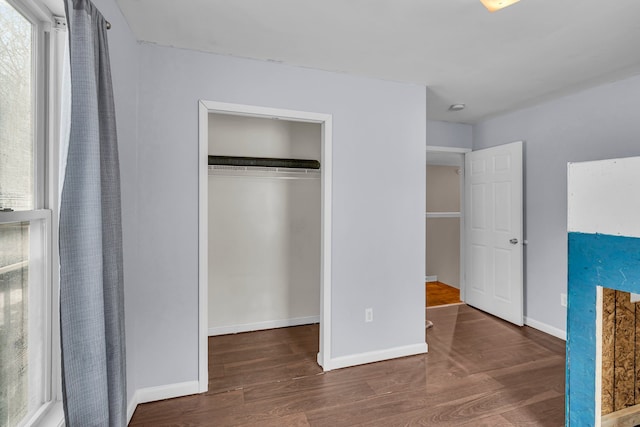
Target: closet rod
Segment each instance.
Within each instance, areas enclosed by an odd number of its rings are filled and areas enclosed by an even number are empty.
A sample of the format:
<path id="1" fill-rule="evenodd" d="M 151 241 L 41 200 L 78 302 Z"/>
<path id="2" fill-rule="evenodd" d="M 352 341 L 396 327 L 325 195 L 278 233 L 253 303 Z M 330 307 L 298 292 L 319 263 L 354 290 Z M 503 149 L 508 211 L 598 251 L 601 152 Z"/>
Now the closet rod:
<path id="1" fill-rule="evenodd" d="M 239 166 L 262 167 L 290 168 L 305 169 L 320 169 L 320 164 L 317 160 L 297 159 L 275 158 L 246 157 L 234 156 L 216 156 L 208 155 L 208 165 Z"/>

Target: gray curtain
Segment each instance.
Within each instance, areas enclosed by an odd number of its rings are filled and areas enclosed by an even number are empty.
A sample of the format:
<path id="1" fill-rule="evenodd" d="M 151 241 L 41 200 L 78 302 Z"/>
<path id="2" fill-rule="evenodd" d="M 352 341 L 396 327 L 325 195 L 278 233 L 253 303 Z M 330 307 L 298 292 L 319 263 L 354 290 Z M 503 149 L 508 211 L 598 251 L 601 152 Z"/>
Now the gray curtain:
<path id="1" fill-rule="evenodd" d="M 70 134 L 60 209 L 60 262 L 61 272 L 60 295 L 62 366 L 64 406 L 67 427 L 106 426 L 126 426 L 126 380 L 120 180 L 113 95 L 107 41 L 106 20 L 89 0 L 65 0 L 70 44 L 71 98 Z"/>

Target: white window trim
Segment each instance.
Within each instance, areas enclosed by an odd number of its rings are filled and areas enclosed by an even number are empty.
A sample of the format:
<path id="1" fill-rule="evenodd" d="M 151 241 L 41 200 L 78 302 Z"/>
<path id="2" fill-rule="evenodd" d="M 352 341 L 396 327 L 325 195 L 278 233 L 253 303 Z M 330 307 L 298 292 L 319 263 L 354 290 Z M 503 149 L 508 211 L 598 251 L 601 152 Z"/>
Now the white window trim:
<path id="1" fill-rule="evenodd" d="M 46 205 L 52 213 L 51 230 L 51 282 L 52 296 L 50 301 L 51 313 L 50 320 L 53 326 L 51 336 L 51 401 L 51 406 L 37 425 L 49 427 L 64 425 L 64 415 L 62 401 L 62 394 L 59 303 L 60 274 L 59 261 L 59 197 L 61 188 L 59 188 L 60 178 L 59 161 L 61 129 L 61 110 L 63 91 L 63 74 L 64 62 L 66 58 L 67 34 L 66 18 L 50 16 L 52 24 L 49 31 L 49 53 L 48 94 L 48 123 L 46 143 L 47 151 L 46 162 L 47 180 L 46 193 Z"/>

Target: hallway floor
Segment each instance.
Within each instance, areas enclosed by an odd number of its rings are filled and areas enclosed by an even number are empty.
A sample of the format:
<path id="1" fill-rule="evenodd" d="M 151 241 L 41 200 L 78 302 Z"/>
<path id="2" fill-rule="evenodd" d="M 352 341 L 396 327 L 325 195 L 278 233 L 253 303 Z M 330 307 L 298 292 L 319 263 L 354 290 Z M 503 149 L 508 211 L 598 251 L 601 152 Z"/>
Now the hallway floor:
<path id="1" fill-rule="evenodd" d="M 435 281 L 437 282 L 425 282 L 426 294 L 426 307 L 430 307 L 460 303 L 460 289 L 453 287 L 441 282 Z"/>

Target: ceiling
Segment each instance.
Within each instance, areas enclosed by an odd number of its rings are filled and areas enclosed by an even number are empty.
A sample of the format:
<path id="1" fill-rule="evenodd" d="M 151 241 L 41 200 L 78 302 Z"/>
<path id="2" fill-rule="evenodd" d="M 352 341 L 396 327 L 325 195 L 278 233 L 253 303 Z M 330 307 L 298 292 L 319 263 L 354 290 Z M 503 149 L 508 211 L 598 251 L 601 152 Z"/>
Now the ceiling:
<path id="1" fill-rule="evenodd" d="M 219 0 L 117 0 L 138 40 L 164 45 L 289 64 L 293 65 L 423 85 L 428 87 L 427 108 L 429 119 L 471 123 L 593 86 L 640 73 L 640 0 L 524 0 L 498 12 L 489 13 L 478 0 Z M 465 103 L 467 108 L 458 112 L 447 111 L 453 103 Z"/>

